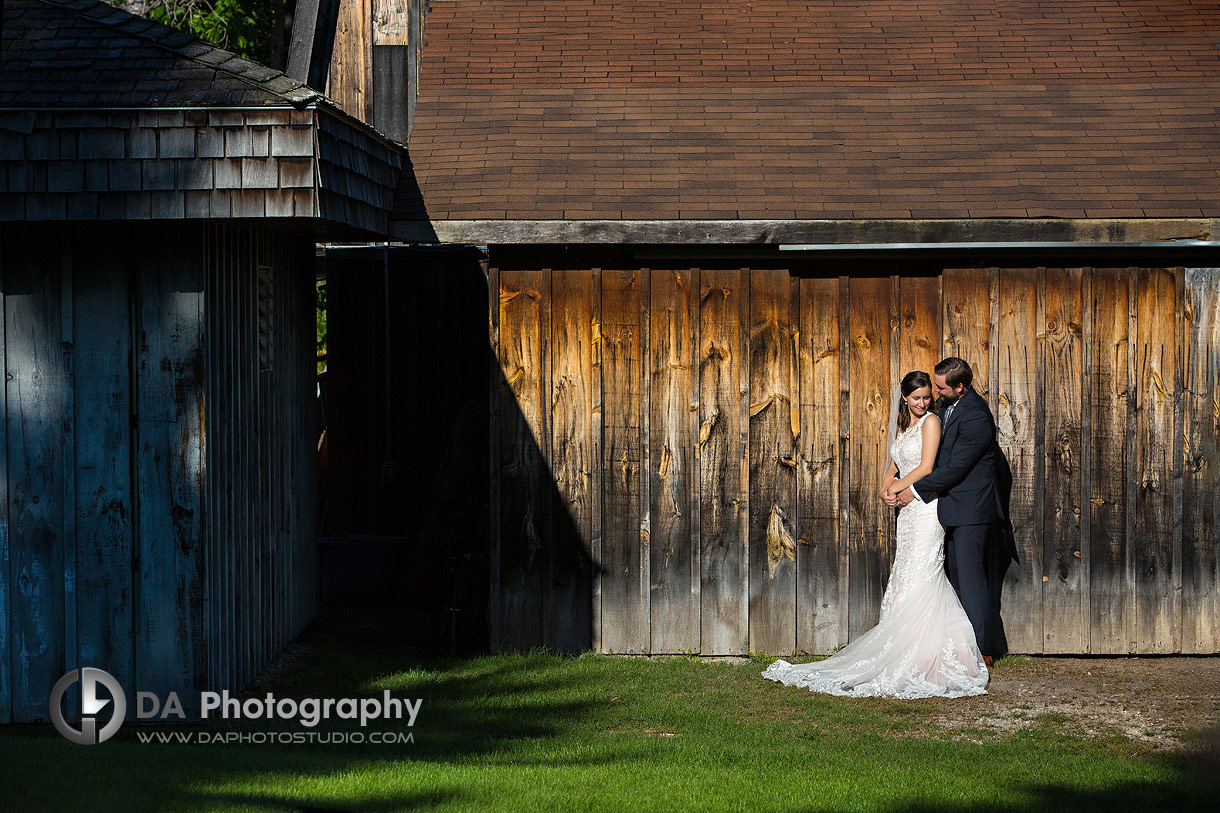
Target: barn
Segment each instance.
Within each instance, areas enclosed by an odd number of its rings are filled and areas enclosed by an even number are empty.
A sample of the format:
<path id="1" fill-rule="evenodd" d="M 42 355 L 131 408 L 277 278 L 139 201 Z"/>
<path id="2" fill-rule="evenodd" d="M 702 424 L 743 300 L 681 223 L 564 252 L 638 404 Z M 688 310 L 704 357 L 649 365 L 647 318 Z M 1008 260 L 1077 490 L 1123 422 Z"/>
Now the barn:
<path id="1" fill-rule="evenodd" d="M 313 617 L 317 602 L 317 486 L 314 282 L 317 240 L 367 239 L 384 233 L 404 156 L 401 148 L 296 80 L 175 31 L 92 0 L 4 0 L 0 80 L 0 350 L 6 374 L 0 402 L 0 723 L 46 720 L 49 688 L 68 670 L 90 665 L 113 674 L 127 691 L 178 692 L 189 712 L 199 690 L 239 689 Z"/>
<path id="2" fill-rule="evenodd" d="M 98 665 L 140 692 L 243 686 L 315 613 L 318 597 L 314 318 L 315 244 L 323 243 L 332 310 L 329 534 L 374 534 L 412 546 L 398 591 L 417 591 L 477 645 L 506 650 L 795 655 L 829 652 L 875 623 L 894 548 L 894 515 L 877 500 L 890 389 L 906 370 L 962 355 L 996 416 L 1007 469 L 1012 558 L 995 561 L 1009 650 L 1030 653 L 1215 653 L 1219 651 L 1220 252 L 1219 11 L 1200 0 L 1161 6 L 1086 4 L 702 2 L 300 2 L 288 77 L 94 0 L 3 0 L 0 59 L 0 345 L 7 377 L 0 408 L 0 722 L 44 719 L 47 688 L 68 669 Z"/>
<path id="3" fill-rule="evenodd" d="M 967 358 L 996 417 L 1009 472 L 1014 559 L 1004 571 L 1002 610 L 1010 650 L 1031 653 L 1213 653 L 1218 651 L 1217 465 L 1220 377 L 1220 148 L 1216 4 L 1196 1 L 1165 5 L 846 2 L 453 2 L 433 3 L 426 17 L 409 144 L 416 195 L 399 195 L 389 229 L 395 241 L 485 247 L 489 352 L 488 621 L 491 648 L 726 655 L 827 653 L 875 623 L 894 547 L 894 515 L 878 501 L 890 388 L 904 373 L 952 354 Z"/>

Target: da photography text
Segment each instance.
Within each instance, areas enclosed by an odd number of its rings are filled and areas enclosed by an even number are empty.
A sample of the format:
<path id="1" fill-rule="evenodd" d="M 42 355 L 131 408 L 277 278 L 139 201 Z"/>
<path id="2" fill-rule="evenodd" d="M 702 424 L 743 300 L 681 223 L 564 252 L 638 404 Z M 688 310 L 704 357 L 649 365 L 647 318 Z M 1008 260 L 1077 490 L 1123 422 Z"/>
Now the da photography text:
<path id="1" fill-rule="evenodd" d="M 346 698 L 280 698 L 269 692 L 263 697 L 237 698 L 224 690 L 199 692 L 199 707 L 202 720 L 296 720 L 303 728 L 313 728 L 322 721 L 333 719 L 358 720 L 361 728 L 379 720 L 400 720 L 413 727 L 422 706 L 422 699 L 393 698 L 389 690 L 384 690 L 382 697 Z M 116 733 L 126 717 L 127 698 L 118 680 L 103 670 L 87 667 L 66 673 L 52 689 L 49 699 L 49 713 L 55 728 L 68 739 L 79 744 L 97 744 L 105 741 Z M 185 721 L 187 716 L 178 693 L 172 691 L 163 697 L 153 692 L 140 691 L 135 694 L 135 715 L 138 720 Z M 79 682 L 81 725 L 75 728 L 65 717 L 62 700 L 70 687 Z M 316 741 L 316 738 L 299 738 L 291 741 Z"/>

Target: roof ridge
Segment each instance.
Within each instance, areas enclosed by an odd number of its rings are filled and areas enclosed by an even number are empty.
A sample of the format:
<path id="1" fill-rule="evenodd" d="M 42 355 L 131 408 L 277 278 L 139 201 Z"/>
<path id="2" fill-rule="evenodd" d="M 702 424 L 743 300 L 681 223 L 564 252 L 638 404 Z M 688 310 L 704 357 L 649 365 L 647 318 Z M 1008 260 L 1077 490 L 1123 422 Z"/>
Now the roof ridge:
<path id="1" fill-rule="evenodd" d="M 281 71 L 244 58 L 202 39 L 156 21 L 135 15 L 102 0 L 35 0 L 42 4 L 64 10 L 95 23 L 109 27 L 212 69 L 223 72 L 241 81 L 284 99 L 296 107 L 315 101 L 329 101 L 324 94 L 290 77 Z"/>

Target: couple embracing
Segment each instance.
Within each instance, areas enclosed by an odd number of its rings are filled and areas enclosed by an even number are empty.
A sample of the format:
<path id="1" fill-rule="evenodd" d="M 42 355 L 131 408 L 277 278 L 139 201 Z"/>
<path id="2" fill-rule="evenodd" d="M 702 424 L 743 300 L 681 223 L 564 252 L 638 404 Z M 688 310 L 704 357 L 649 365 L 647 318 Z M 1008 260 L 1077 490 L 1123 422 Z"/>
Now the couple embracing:
<path id="1" fill-rule="evenodd" d="M 890 461 L 882 481 L 881 498 L 888 506 L 899 508 L 895 555 L 876 626 L 827 659 L 797 666 L 779 659 L 763 672 L 763 677 L 820 692 L 844 696 L 953 697 L 986 694 L 993 651 L 991 611 L 997 604 L 989 589 L 986 573 L 988 535 L 1002 514 L 997 485 L 998 449 L 994 419 L 985 400 L 973 389 L 971 368 L 964 360 L 950 356 L 936 365 L 933 378 L 915 369 L 903 378 L 891 420 Z M 940 416 L 932 412 L 933 386 L 939 396 Z"/>

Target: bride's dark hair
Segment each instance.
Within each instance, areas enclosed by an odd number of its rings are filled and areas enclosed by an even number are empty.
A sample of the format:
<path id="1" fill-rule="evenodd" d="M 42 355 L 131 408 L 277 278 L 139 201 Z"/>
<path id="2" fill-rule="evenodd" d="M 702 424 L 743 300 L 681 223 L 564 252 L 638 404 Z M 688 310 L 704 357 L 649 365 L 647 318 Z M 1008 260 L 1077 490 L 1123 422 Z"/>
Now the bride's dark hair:
<path id="1" fill-rule="evenodd" d="M 911 425 L 911 414 L 905 399 L 911 393 L 923 387 L 931 387 L 931 380 L 928 374 L 921 370 L 914 370 L 905 375 L 901 382 L 901 389 L 902 399 L 899 409 L 897 423 L 898 431 L 904 431 Z"/>

